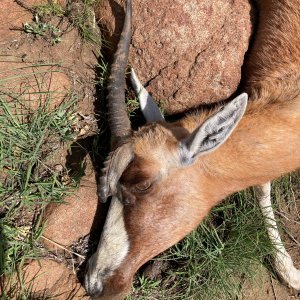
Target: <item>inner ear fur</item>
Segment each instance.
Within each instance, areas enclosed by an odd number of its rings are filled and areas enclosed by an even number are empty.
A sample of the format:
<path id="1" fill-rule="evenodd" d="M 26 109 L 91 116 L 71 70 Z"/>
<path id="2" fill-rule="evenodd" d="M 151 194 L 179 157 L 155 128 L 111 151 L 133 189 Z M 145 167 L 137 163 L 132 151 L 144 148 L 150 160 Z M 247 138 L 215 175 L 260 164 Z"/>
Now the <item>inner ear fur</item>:
<path id="1" fill-rule="evenodd" d="M 245 112 L 247 104 L 248 96 L 245 92 L 227 104 L 193 131 L 190 135 L 180 142 L 179 147 L 180 162 L 184 165 L 191 164 L 200 155 L 206 154 L 215 150 L 219 147 L 226 141 L 240 121 Z"/>

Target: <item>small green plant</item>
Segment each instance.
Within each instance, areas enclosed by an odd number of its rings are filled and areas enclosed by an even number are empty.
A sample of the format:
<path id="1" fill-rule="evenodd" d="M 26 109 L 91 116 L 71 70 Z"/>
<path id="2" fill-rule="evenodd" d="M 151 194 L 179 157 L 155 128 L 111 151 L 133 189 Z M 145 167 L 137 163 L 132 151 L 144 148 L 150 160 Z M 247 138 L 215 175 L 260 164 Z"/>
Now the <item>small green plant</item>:
<path id="1" fill-rule="evenodd" d="M 43 38 L 50 41 L 52 45 L 56 44 L 60 42 L 61 42 L 61 32 L 59 28 L 55 26 L 50 23 L 41 21 L 38 15 L 34 15 L 34 21 L 30 23 L 24 23 L 23 28 L 24 32 L 31 34 L 36 38 Z"/>
<path id="2" fill-rule="evenodd" d="M 137 97 L 136 97 L 132 99 L 127 99 L 127 104 L 126 102 L 127 108 L 127 109 L 129 117 L 131 117 L 135 116 L 136 112 L 139 108 L 140 106 L 139 101 Z"/>
<path id="3" fill-rule="evenodd" d="M 26 33 L 31 33 L 37 38 L 42 37 L 54 44 L 56 44 L 60 42 L 64 33 L 58 26 L 53 25 L 52 20 L 56 18 L 55 24 L 61 24 L 66 21 L 72 26 L 78 29 L 78 31 L 83 40 L 94 43 L 100 44 L 101 40 L 100 34 L 95 32 L 95 20 L 93 8 L 99 0 L 78 0 L 74 1 L 67 1 L 66 5 L 63 7 L 59 4 L 49 0 L 47 3 L 43 3 L 30 8 L 33 13 L 33 22 L 24 24 L 23 29 Z M 59 22 L 56 22 L 58 18 Z"/>
<path id="4" fill-rule="evenodd" d="M 102 59 L 101 60 L 97 66 L 98 74 L 97 85 L 101 94 L 101 98 L 104 99 L 106 91 L 106 87 L 109 75 L 109 63 Z"/>

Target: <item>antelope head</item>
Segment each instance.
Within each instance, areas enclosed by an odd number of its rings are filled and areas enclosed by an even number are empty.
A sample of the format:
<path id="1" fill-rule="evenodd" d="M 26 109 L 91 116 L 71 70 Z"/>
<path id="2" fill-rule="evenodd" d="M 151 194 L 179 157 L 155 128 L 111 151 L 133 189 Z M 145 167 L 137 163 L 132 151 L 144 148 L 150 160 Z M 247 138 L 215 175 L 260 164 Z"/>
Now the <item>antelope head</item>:
<path id="1" fill-rule="evenodd" d="M 85 278 L 85 286 L 89 294 L 95 299 L 123 299 L 129 291 L 135 273 L 141 265 L 177 242 L 197 226 L 215 203 L 213 189 L 202 158 L 217 150 L 228 138 L 244 114 L 247 102 L 247 94 L 242 94 L 217 111 L 204 116 L 196 127 L 182 120 L 172 123 L 166 122 L 152 98 L 144 88 L 133 71 L 131 73 L 132 84 L 138 95 L 147 124 L 135 132 L 132 132 L 125 105 L 125 69 L 127 62 L 130 40 L 131 4 L 128 0 L 124 26 L 112 66 L 108 89 L 108 106 L 110 127 L 114 142 L 112 151 L 107 160 L 101 181 L 99 192 L 100 199 L 104 201 L 111 195 L 112 198 L 107 218 L 96 253 L 90 258 Z"/>

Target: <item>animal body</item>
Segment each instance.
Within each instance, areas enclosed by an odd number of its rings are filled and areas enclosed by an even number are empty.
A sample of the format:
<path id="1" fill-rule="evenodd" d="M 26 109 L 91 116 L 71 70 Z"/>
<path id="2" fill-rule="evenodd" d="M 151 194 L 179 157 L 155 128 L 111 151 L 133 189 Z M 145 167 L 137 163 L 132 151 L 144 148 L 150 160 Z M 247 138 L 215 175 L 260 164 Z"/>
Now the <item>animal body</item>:
<path id="1" fill-rule="evenodd" d="M 298 0 L 258 0 L 259 14 L 259 22 L 257 34 L 244 69 L 243 85 L 245 92 L 222 107 L 210 111 L 202 110 L 173 123 L 167 123 L 159 113 L 150 96 L 140 83 L 136 75 L 132 73 L 132 84 L 138 92 L 142 107 L 148 123 L 135 132 L 131 130 L 124 103 L 124 76 L 130 38 L 131 7 L 128 0 L 125 24 L 115 57 L 110 78 L 108 104 L 112 134 L 114 138 L 114 148 L 107 161 L 103 176 L 101 180 L 100 197 L 105 200 L 109 196 L 113 197 L 97 251 L 89 260 L 85 281 L 86 291 L 96 299 L 123 299 L 130 289 L 134 274 L 141 265 L 180 240 L 198 225 L 214 206 L 227 196 L 250 186 L 257 186 L 261 208 L 269 224 L 268 233 L 278 251 L 274 259 L 276 269 L 281 277 L 293 288 L 300 289 L 300 272 L 293 266 L 293 262 L 281 243 L 270 202 L 270 181 L 300 167 L 300 8 Z"/>

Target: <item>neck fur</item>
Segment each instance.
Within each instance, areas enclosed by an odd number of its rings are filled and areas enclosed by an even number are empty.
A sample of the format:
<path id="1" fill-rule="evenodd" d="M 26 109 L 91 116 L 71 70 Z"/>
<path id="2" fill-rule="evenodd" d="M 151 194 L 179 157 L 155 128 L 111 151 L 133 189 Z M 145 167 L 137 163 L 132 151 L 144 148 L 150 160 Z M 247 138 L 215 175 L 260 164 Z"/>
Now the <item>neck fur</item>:
<path id="1" fill-rule="evenodd" d="M 300 104 L 295 101 L 293 101 L 288 104 L 280 105 L 273 104 L 265 105 L 261 107 L 255 103 L 250 103 L 248 111 L 236 129 L 226 142 L 218 149 L 214 152 L 199 158 L 197 162 L 205 171 L 210 185 L 215 185 L 216 194 L 216 198 L 223 197 L 234 192 L 244 189 L 250 186 L 262 184 L 280 176 L 283 174 L 294 170 L 300 166 Z"/>

